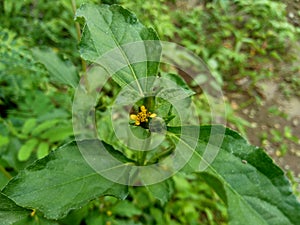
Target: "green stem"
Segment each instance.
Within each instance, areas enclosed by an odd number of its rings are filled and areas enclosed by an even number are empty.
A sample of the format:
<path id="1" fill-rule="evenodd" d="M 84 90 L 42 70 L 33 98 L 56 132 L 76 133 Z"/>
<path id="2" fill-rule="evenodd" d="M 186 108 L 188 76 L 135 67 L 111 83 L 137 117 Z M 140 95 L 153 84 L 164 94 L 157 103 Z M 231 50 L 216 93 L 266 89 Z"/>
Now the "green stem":
<path id="1" fill-rule="evenodd" d="M 75 22 L 76 31 L 77 35 L 78 43 L 81 39 L 81 33 L 80 24 L 77 22 Z M 87 68 L 85 60 L 84 61 L 81 57 L 82 67 L 82 69 L 85 75 Z M 71 0 L 72 7 L 74 15 L 75 15 L 77 9 L 76 8 L 76 2 L 75 0 Z"/>
<path id="2" fill-rule="evenodd" d="M 12 175 L 6 171 L 4 167 L 1 165 L 0 166 L 0 172 L 1 172 L 9 179 L 13 178 L 12 177 Z"/>
<path id="3" fill-rule="evenodd" d="M 149 110 L 147 111 L 151 111 L 153 113 L 155 102 L 155 98 L 154 96 L 150 96 L 150 97 L 145 98 L 144 103 L 145 107 Z"/>
<path id="4" fill-rule="evenodd" d="M 174 148 L 172 147 L 171 147 L 166 150 L 152 157 L 147 163 L 149 164 L 149 163 L 151 164 L 157 162 L 159 160 L 164 158 L 168 156 L 173 152 L 174 152 Z"/>
<path id="5" fill-rule="evenodd" d="M 150 134 L 144 142 L 143 141 L 143 146 L 141 151 L 139 151 L 137 157 L 138 155 L 138 165 L 140 166 L 144 166 L 146 163 L 146 159 L 148 151 L 149 146 L 151 141 Z"/>

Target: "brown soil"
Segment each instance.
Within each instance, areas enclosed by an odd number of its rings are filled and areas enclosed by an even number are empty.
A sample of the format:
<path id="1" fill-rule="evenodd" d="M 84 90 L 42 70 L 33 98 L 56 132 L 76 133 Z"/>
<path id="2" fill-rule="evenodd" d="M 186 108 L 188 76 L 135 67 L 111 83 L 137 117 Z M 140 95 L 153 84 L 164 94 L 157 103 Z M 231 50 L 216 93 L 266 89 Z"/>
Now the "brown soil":
<path id="1" fill-rule="evenodd" d="M 284 96 L 280 91 L 278 87 L 278 83 L 274 81 L 267 81 L 259 85 L 267 87 L 267 89 L 263 90 L 263 95 L 262 102 L 259 104 L 255 101 L 251 104 L 243 108 L 237 107 L 250 100 L 252 98 L 244 94 L 228 93 L 227 95 L 231 102 L 233 108 L 236 108 L 237 115 L 250 122 L 252 127 L 248 127 L 246 131 L 249 142 L 255 145 L 265 148 L 272 157 L 280 166 L 286 170 L 292 170 L 295 174 L 296 177 L 300 177 L 300 142 L 299 144 L 300 136 L 300 99 L 295 97 L 288 100 Z M 289 140 L 288 135 L 284 131 L 285 127 L 290 128 L 292 135 L 298 138 L 298 142 L 293 140 Z M 271 132 L 277 132 L 282 135 L 282 140 L 277 140 Z M 282 145 L 286 145 L 287 149 L 286 153 L 283 152 Z M 275 113 L 270 113 L 270 109 L 275 109 Z"/>
<path id="2" fill-rule="evenodd" d="M 279 71 L 279 76 L 274 79 L 262 82 L 257 85 L 258 91 L 261 95 L 261 102 L 259 103 L 245 93 L 227 93 L 227 96 L 232 106 L 236 111 L 237 115 L 243 118 L 251 123 L 251 127 L 248 127 L 246 131 L 249 142 L 255 145 L 263 147 L 274 160 L 278 164 L 286 171 L 292 171 L 295 177 L 295 181 L 299 184 L 298 189 L 300 192 L 300 96 L 292 95 L 289 99 L 284 95 L 280 85 L 286 82 L 284 71 Z M 287 6 L 287 17 L 289 21 L 296 26 L 300 27 L 300 0 L 283 0 Z M 286 129 L 291 129 L 292 133 L 298 140 L 290 140 L 284 130 Z M 300 46 L 294 50 L 298 57 L 297 64 L 300 64 Z M 243 108 L 238 107 L 246 102 L 253 102 Z M 276 132 L 280 134 L 278 139 L 274 135 Z M 286 144 L 286 152 L 281 148 Z M 286 65 L 280 65 L 283 69 Z M 274 113 L 269 113 L 271 109 Z M 240 90 L 243 90 L 242 85 Z M 300 70 L 298 74 L 300 77 Z"/>
<path id="3" fill-rule="evenodd" d="M 300 27 L 300 13 L 299 15 L 300 7 L 300 0 L 283 0 L 287 6 L 287 15 L 289 22 L 290 22 L 296 26 Z"/>

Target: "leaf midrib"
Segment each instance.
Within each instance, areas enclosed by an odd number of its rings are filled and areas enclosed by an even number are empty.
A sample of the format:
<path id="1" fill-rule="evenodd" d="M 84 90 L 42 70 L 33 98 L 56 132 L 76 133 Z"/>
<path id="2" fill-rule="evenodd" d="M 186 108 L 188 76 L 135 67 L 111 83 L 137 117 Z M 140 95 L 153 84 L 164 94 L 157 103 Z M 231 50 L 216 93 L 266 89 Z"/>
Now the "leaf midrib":
<path id="1" fill-rule="evenodd" d="M 120 51 L 130 70 L 135 81 L 136 81 L 139 91 L 142 97 L 143 95 L 144 97 L 143 89 L 142 91 L 141 85 L 138 81 L 137 75 L 134 70 L 126 54 L 121 46 L 118 42 L 116 38 L 114 33 L 113 33 L 111 28 L 110 28 L 112 24 L 109 24 L 106 20 L 104 16 L 97 10 L 99 14 L 103 19 L 107 25 L 110 31 L 110 32 L 112 39 L 117 47 Z M 113 12 L 110 9 L 109 7 L 110 12 Z M 111 15 L 114 16 L 114 15 L 115 14 Z M 98 54 L 100 55 L 99 52 Z M 113 21 L 112 19 L 111 21 Z"/>

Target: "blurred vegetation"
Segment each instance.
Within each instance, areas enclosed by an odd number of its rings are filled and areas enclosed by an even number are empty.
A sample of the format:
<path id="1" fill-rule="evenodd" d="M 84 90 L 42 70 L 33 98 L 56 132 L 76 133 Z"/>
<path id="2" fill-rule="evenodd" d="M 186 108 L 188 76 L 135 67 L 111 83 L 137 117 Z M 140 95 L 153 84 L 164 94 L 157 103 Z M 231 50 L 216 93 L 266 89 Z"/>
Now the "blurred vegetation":
<path id="1" fill-rule="evenodd" d="M 45 55 L 45 65 L 54 63 L 67 74 L 76 73 L 78 77 L 85 72 L 85 64 L 81 61 L 77 48 L 79 31 L 78 26 L 74 21 L 74 9 L 84 2 L 102 3 L 96 0 L 75 0 L 59 0 L 52 1 L 40 0 L 27 0 L 21 1 L 1 0 L 0 5 L 0 116 L 0 188 L 4 186 L 11 177 L 34 160 L 47 155 L 49 151 L 72 139 L 71 107 L 74 89 L 64 84 L 64 81 L 55 79 L 56 68 L 42 65 L 36 54 Z M 286 18 L 285 4 L 280 1 L 265 0 L 251 1 L 246 0 L 224 1 L 220 0 L 208 1 L 159 0 L 147 1 L 138 0 L 134 1 L 121 0 L 116 1 L 101 1 L 108 4 L 118 3 L 135 12 L 140 21 L 146 25 L 154 27 L 162 40 L 174 41 L 188 48 L 200 56 L 209 67 L 213 75 L 222 86 L 225 92 L 243 92 L 255 98 L 258 96 L 257 85 L 259 81 L 279 76 L 283 63 L 287 69 L 285 73 L 289 83 L 282 87 L 287 95 L 296 94 L 300 96 L 300 79 L 293 74 L 300 69 L 300 65 L 295 65 L 296 53 L 292 50 L 300 36 L 300 29 L 289 23 Z M 201 178 L 176 176 L 172 182 L 174 189 L 171 199 L 167 204 L 157 201 L 143 188 L 133 188 L 127 201 L 120 201 L 107 197 L 91 202 L 88 206 L 71 214 L 60 224 L 120 224 L 226 224 L 227 218 L 224 204 L 209 187 L 201 183 Z M 198 107 L 197 113 L 203 122 L 209 123 L 209 108 L 204 97 L 200 94 L 193 97 Z M 228 102 L 228 121 L 244 133 L 249 123 L 236 115 Z M 114 82 L 101 96 L 107 101 L 111 101 L 109 93 L 114 89 Z M 273 136 L 275 142 L 280 142 L 281 137 L 274 129 Z M 289 129 L 286 127 L 286 136 L 293 138 Z"/>

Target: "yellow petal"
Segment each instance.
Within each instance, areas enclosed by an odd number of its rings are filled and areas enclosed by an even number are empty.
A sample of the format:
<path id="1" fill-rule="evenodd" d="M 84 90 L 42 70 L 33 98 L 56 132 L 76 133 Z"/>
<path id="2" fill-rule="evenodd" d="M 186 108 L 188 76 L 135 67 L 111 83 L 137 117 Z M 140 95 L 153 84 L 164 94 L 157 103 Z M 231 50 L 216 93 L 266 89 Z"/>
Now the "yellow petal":
<path id="1" fill-rule="evenodd" d="M 157 114 L 153 113 L 148 117 L 153 118 L 157 116 Z"/>
<path id="2" fill-rule="evenodd" d="M 133 114 L 131 114 L 130 117 L 131 120 L 136 120 L 137 118 L 137 116 Z"/>

